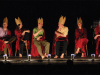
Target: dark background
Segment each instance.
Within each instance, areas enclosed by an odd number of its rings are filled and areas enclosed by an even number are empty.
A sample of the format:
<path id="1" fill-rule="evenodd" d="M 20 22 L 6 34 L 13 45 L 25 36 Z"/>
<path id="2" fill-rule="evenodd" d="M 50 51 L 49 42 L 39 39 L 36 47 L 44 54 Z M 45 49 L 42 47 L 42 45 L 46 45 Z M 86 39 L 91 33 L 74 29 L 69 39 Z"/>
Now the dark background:
<path id="1" fill-rule="evenodd" d="M 71 53 L 74 53 L 74 48 L 75 44 L 74 39 L 75 41 L 75 29 L 77 26 L 77 17 L 82 17 L 84 27 L 87 29 L 87 35 L 89 40 L 88 47 L 89 54 L 94 53 L 95 53 L 95 47 L 92 47 L 95 46 L 95 42 L 92 46 L 93 36 L 93 29 L 90 28 L 91 25 L 93 25 L 93 21 L 95 20 L 99 20 L 100 16 L 100 2 L 98 1 L 59 1 L 28 1 L 22 2 L 24 1 L 1 1 L 0 4 L 0 26 L 2 26 L 3 19 L 6 17 L 8 17 L 8 28 L 11 30 L 12 34 L 13 35 L 14 35 L 14 31 L 16 27 L 15 18 L 17 18 L 19 16 L 21 18 L 24 28 L 29 29 L 30 29 L 32 33 L 32 29 L 37 26 L 37 18 L 42 17 L 43 17 L 44 23 L 43 29 L 44 27 L 46 34 L 46 40 L 50 42 L 51 43 L 50 52 L 51 54 L 52 50 L 52 45 L 54 32 L 56 29 L 58 24 L 59 18 L 61 15 L 66 16 L 66 20 L 65 25 L 66 26 L 69 28 L 69 45 L 67 50 L 68 52 L 69 57 Z M 15 51 L 15 41 L 13 44 L 13 51 Z M 30 41 L 32 36 L 30 34 Z"/>

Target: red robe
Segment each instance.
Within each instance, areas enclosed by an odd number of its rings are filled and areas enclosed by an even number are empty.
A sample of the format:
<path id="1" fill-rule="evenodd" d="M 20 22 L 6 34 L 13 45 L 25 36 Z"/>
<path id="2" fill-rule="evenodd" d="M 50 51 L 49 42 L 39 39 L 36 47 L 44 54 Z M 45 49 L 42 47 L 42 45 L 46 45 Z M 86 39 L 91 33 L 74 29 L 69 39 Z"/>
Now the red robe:
<path id="1" fill-rule="evenodd" d="M 54 36 L 52 48 L 52 55 L 53 55 L 57 54 L 55 53 L 56 47 L 56 42 L 59 41 L 67 41 L 68 43 L 68 35 L 65 37 L 64 37 L 59 36 L 58 38 L 56 34 L 54 34 Z M 57 27 L 57 29 L 58 29 L 58 28 Z M 56 39 L 56 37 L 57 37 L 57 38 Z"/>
<path id="2" fill-rule="evenodd" d="M 88 43 L 87 34 L 87 32 L 85 28 L 81 28 L 83 29 L 75 29 L 75 38 L 76 36 L 75 42 L 76 50 L 79 46 L 80 49 L 81 47 L 81 49 L 84 53 L 84 57 L 86 57 L 85 45 Z M 79 37 L 83 36 L 83 38 L 79 38 Z M 79 53 L 81 53 L 80 50 Z M 83 34 L 84 35 L 82 35 L 82 34 Z"/>
<path id="3" fill-rule="evenodd" d="M 96 56 L 100 55 L 99 54 L 99 48 L 98 50 L 99 46 L 100 36 L 96 39 Z M 100 34 L 99 27 L 99 25 L 97 25 L 94 30 L 95 30 L 95 35 Z"/>
<path id="4" fill-rule="evenodd" d="M 0 51 L 3 51 L 3 48 L 5 48 L 5 44 L 3 40 L 1 38 L 3 37 L 0 37 Z M 7 44 L 7 48 L 9 48 L 10 52 L 10 56 L 13 56 L 12 48 L 12 44 Z M 11 31 L 9 30 L 8 29 L 7 36 L 11 36 Z"/>
<path id="5" fill-rule="evenodd" d="M 19 30 L 17 30 L 15 29 L 14 33 L 15 31 L 15 35 L 17 39 L 16 38 L 16 43 L 15 50 L 19 50 L 20 52 L 20 46 L 19 42 L 25 37 L 23 35 L 22 37 L 22 32 Z M 27 44 L 28 45 L 28 49 L 30 49 L 30 41 L 28 41 Z"/>
<path id="6" fill-rule="evenodd" d="M 33 43 L 33 32 L 32 30 L 32 35 L 31 48 L 31 56 L 36 57 L 36 56 L 40 56 L 36 47 Z M 39 40 L 41 41 L 44 41 L 45 39 L 45 30 L 42 37 L 43 38 Z M 44 53 L 44 47 L 41 43 L 41 48 L 43 55 Z"/>

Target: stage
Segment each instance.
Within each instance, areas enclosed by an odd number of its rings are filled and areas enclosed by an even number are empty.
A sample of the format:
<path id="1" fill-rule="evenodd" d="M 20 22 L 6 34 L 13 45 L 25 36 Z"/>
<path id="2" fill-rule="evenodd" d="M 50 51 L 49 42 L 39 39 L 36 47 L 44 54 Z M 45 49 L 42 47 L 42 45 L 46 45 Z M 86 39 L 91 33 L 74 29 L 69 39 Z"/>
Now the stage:
<path id="1" fill-rule="evenodd" d="M 8 62 L 12 64 L 16 64 L 21 65 L 19 64 L 23 65 L 21 64 L 34 65 L 41 65 L 54 64 L 54 65 L 59 64 L 66 64 L 69 62 L 67 61 L 72 61 L 73 63 L 73 65 L 80 64 L 99 64 L 100 62 L 100 58 L 99 57 L 95 57 L 93 61 L 92 59 L 93 58 L 89 56 L 87 57 L 82 58 L 77 56 L 78 57 L 75 57 L 73 61 L 71 58 L 71 56 L 66 56 L 66 57 L 62 59 L 60 58 L 56 58 L 58 59 L 52 58 L 55 56 L 53 56 L 50 58 L 41 59 L 40 57 L 31 57 L 30 61 L 28 61 L 28 57 L 24 56 L 21 58 L 17 56 L 16 57 L 12 56 L 14 57 L 8 57 L 8 59 L 6 62 L 2 56 L 0 56 L 0 62 L 7 63 Z"/>

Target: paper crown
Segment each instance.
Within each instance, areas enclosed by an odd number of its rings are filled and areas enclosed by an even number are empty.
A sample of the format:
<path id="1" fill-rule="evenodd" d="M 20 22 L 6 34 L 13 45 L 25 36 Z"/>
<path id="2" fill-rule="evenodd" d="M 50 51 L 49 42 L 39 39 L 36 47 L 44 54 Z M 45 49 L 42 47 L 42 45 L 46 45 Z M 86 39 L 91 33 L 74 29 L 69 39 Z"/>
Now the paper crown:
<path id="1" fill-rule="evenodd" d="M 18 19 L 15 18 L 16 25 L 18 25 L 22 23 L 21 19 L 18 17 Z"/>
<path id="2" fill-rule="evenodd" d="M 80 16 L 78 20 L 78 16 L 77 18 L 77 24 L 80 23 L 82 23 L 82 20 Z"/>
<path id="3" fill-rule="evenodd" d="M 64 25 L 66 20 L 66 15 L 65 17 L 61 15 L 60 19 L 59 17 L 59 22 L 57 22 Z"/>
<path id="4" fill-rule="evenodd" d="M 6 16 L 3 21 L 3 23 L 7 23 L 8 25 L 8 20 Z"/>
<path id="5" fill-rule="evenodd" d="M 38 19 L 38 23 L 43 23 L 43 18 L 41 16 L 41 20 L 39 17 Z"/>

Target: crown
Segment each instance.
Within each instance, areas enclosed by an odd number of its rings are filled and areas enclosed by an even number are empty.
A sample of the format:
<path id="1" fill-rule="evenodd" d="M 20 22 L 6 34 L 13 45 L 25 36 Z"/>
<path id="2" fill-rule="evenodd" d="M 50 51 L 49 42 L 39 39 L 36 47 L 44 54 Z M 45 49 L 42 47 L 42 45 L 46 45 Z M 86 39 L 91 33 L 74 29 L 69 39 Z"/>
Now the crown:
<path id="1" fill-rule="evenodd" d="M 82 20 L 80 16 L 78 20 L 78 16 L 77 18 L 77 24 L 80 23 L 82 23 Z"/>
<path id="2" fill-rule="evenodd" d="M 38 19 L 38 23 L 43 23 L 43 18 L 41 16 L 41 20 L 39 17 Z"/>
<path id="3" fill-rule="evenodd" d="M 59 17 L 59 22 L 57 22 L 64 25 L 66 20 L 66 15 L 65 17 L 61 15 L 60 19 Z"/>
<path id="4" fill-rule="evenodd" d="M 18 19 L 15 18 L 16 25 L 18 25 L 22 23 L 21 19 L 18 17 Z"/>
<path id="5" fill-rule="evenodd" d="M 3 23 L 7 23 L 8 25 L 8 20 L 6 16 L 3 21 Z"/>

